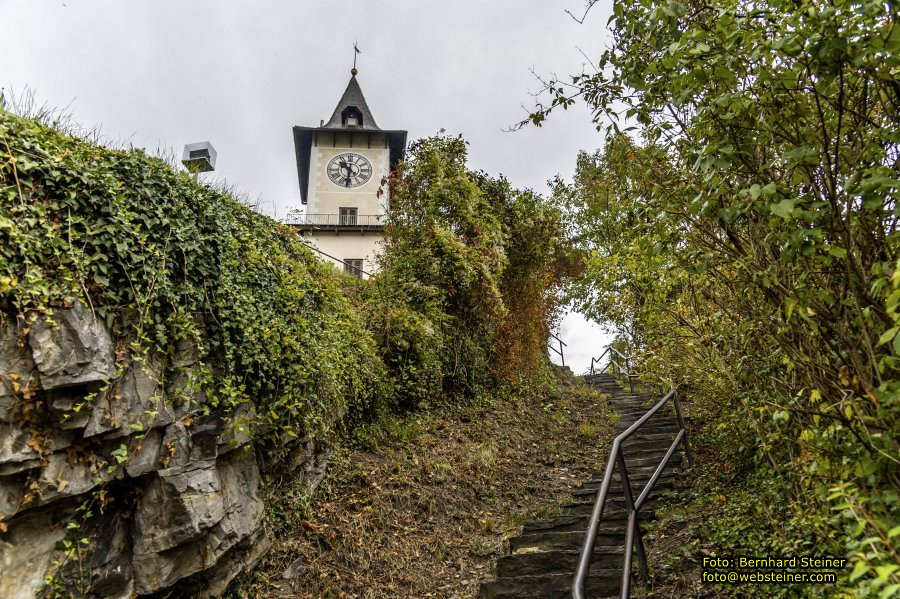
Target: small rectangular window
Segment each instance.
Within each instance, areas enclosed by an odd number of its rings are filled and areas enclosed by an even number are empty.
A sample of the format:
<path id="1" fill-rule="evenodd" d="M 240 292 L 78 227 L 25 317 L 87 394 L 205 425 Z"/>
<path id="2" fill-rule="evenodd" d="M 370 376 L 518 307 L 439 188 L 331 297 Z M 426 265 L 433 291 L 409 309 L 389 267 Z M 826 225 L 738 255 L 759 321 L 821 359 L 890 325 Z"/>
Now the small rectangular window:
<path id="1" fill-rule="evenodd" d="M 339 225 L 357 225 L 357 220 L 358 208 L 354 207 L 340 207 L 339 210 Z"/>
<path id="2" fill-rule="evenodd" d="M 363 272 L 362 273 L 363 265 L 363 259 L 344 259 L 344 271 L 349 273 L 357 277 L 362 278 Z"/>

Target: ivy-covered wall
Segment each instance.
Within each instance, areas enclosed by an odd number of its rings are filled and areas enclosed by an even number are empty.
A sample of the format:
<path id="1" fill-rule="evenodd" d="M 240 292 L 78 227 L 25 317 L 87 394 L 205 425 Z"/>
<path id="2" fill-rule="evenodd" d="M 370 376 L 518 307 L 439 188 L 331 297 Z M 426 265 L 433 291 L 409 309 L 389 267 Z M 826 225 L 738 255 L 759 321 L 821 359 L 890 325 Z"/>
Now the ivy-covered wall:
<path id="1" fill-rule="evenodd" d="M 316 484 L 329 438 L 347 413 L 364 409 L 378 391 L 384 368 L 358 315 L 338 286 L 341 275 L 312 256 L 291 231 L 241 205 L 223 191 L 208 188 L 139 151 L 108 150 L 62 134 L 38 123 L 0 110 L 0 484 L 0 597 L 30 597 L 35 593 L 106 597 L 150 594 L 174 586 L 215 594 L 264 550 L 262 475 L 286 472 L 308 486 Z"/>

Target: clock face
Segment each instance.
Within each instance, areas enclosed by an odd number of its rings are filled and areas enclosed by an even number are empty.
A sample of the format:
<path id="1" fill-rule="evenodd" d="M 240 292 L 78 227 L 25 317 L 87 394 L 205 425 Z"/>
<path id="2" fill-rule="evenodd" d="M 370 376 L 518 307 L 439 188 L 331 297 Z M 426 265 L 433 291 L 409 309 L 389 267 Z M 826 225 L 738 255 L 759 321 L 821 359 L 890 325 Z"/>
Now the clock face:
<path id="1" fill-rule="evenodd" d="M 373 171 L 372 165 L 368 159 L 362 155 L 350 152 L 339 154 L 330 160 L 327 167 L 327 173 L 331 181 L 338 186 L 346 188 L 351 188 L 360 186 L 369 181 L 372 175 Z"/>

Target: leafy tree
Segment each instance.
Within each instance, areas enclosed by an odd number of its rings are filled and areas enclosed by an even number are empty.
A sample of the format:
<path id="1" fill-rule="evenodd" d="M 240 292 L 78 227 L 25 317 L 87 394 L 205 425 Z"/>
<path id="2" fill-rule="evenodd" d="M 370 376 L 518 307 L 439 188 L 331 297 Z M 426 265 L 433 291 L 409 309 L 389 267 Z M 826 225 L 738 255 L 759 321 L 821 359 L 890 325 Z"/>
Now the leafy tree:
<path id="1" fill-rule="evenodd" d="M 611 48 L 602 55 L 596 71 L 548 83 L 549 105 L 531 115 L 537 125 L 553 110 L 583 98 L 592 108 L 598 124 L 611 118 L 610 131 L 634 131 L 642 142 L 612 134 L 603 153 L 581 157 L 574 186 L 558 185 L 557 196 L 571 206 L 582 247 L 588 252 L 587 275 L 577 295 L 594 317 L 611 320 L 702 401 L 705 411 L 736 446 L 742 470 L 766 468 L 769 476 L 796 475 L 783 505 L 812 526 L 816 540 L 829 539 L 855 563 L 853 573 L 843 583 L 861 592 L 890 594 L 900 589 L 895 545 L 900 456 L 897 437 L 900 278 L 896 199 L 900 182 L 900 29 L 896 5 L 876 2 L 751 2 L 732 0 L 717 3 L 624 1 L 614 3 Z"/>
<path id="2" fill-rule="evenodd" d="M 442 390 L 450 396 L 473 397 L 487 383 L 531 384 L 544 370 L 548 329 L 556 313 L 559 286 L 566 271 L 560 214 L 535 194 L 513 189 L 507 181 L 466 169 L 466 143 L 462 138 L 442 135 L 417 141 L 390 181 L 391 200 L 387 220 L 386 242 L 378 282 L 420 315 L 420 326 L 427 326 L 439 352 Z M 417 370 L 434 374 L 434 368 L 421 365 Z M 425 359 L 428 351 L 416 354 Z"/>

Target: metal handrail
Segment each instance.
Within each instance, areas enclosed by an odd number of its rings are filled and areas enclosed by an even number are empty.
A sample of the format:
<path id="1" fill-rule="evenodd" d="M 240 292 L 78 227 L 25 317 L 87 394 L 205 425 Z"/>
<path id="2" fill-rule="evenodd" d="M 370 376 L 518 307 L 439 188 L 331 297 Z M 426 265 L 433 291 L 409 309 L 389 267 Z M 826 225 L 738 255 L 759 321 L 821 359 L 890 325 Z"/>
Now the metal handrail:
<path id="1" fill-rule="evenodd" d="M 605 373 L 610 367 L 615 366 L 615 375 L 624 376 L 628 379 L 630 391 L 634 393 L 634 380 L 639 376 L 631 370 L 632 360 L 631 356 L 624 355 L 612 346 L 608 346 L 600 356 L 599 358 L 592 358 L 590 366 L 590 375 L 601 374 Z M 595 364 L 600 365 L 607 354 L 611 354 L 606 366 L 599 370 L 595 370 Z M 624 369 L 621 363 L 624 362 Z"/>
<path id="2" fill-rule="evenodd" d="M 563 353 L 563 348 L 568 346 L 561 338 L 551 332 L 550 331 L 549 337 L 554 339 L 559 342 L 559 348 L 558 350 L 550 344 L 549 349 L 553 351 L 559 355 L 561 359 L 561 365 L 565 366 L 564 356 Z"/>
<path id="3" fill-rule="evenodd" d="M 628 510 L 628 527 L 626 533 L 625 551 L 620 598 L 627 599 L 630 594 L 632 553 L 636 543 L 643 581 L 647 581 L 649 577 L 645 551 L 638 519 L 639 510 L 649 495 L 680 443 L 683 445 L 688 465 L 693 461 L 687 439 L 686 427 L 675 387 L 671 386 L 669 392 L 634 423 L 614 439 L 610 455 L 592 512 L 572 586 L 572 598 L 577 599 L 584 599 L 584 587 L 588 574 L 597 532 L 602 516 L 615 466 L 619 467 Z M 635 501 L 621 444 L 643 425 L 670 400 L 673 402 L 679 426 L 679 430 L 665 455 Z"/>

